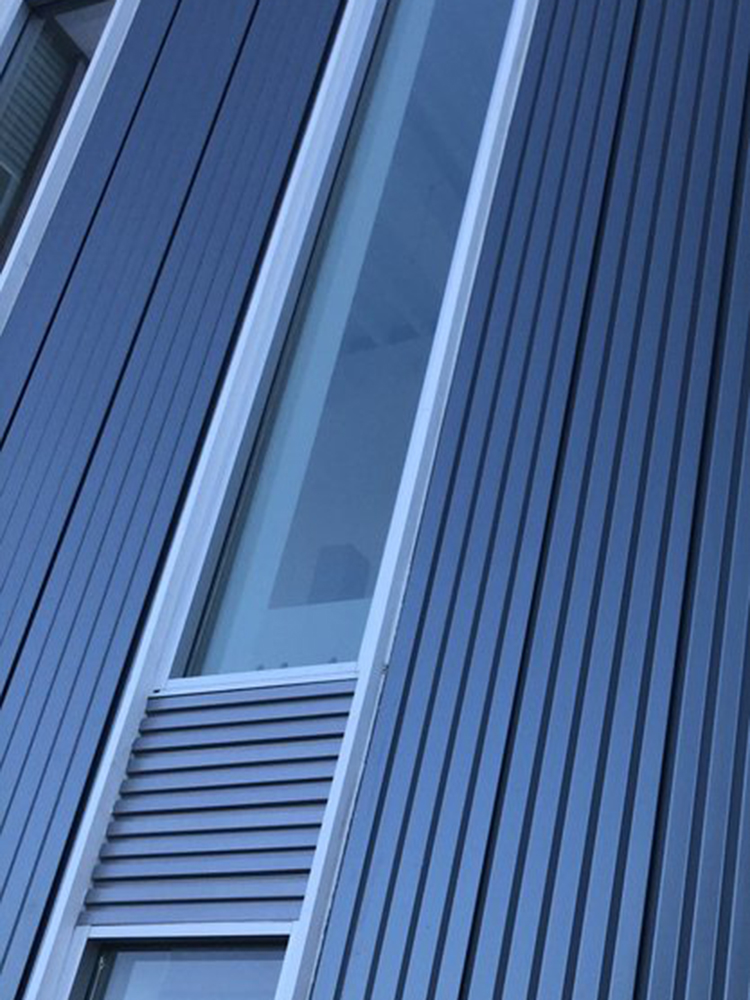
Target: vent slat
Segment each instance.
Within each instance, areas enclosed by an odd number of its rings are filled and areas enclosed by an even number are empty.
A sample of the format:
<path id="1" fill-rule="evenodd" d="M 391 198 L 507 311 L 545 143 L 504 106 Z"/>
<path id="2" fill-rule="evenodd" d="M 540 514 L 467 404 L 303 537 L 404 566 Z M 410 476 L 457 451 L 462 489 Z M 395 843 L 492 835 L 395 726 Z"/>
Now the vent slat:
<path id="1" fill-rule="evenodd" d="M 333 778 L 336 764 L 335 758 L 318 758 L 320 759 L 262 764 L 236 765 L 232 767 L 212 767 L 163 772 L 145 773 L 126 778 L 121 789 L 122 794 L 157 794 L 180 790 L 233 787 L 237 786 L 260 787 L 269 784 L 309 780 L 329 780 Z"/>
<path id="2" fill-rule="evenodd" d="M 192 902 L 207 898 L 215 902 L 235 900 L 259 900 L 263 899 L 290 900 L 303 898 L 307 875 L 280 875 L 260 874 L 232 877 L 205 875 L 199 878 L 167 879 L 145 879 L 130 881 L 97 882 L 87 895 L 86 904 L 91 906 L 119 904 L 160 902 Z"/>
<path id="3" fill-rule="evenodd" d="M 344 732 L 353 683 L 336 681 L 332 683 L 257 690 L 209 692 L 152 697 L 135 743 L 80 919 L 94 924 L 159 922 L 293 919 L 299 914 Z"/>
<path id="4" fill-rule="evenodd" d="M 277 900 L 271 899 L 227 902 L 202 899 L 198 902 L 121 904 L 86 907 L 78 921 L 82 924 L 95 924 L 113 926 L 145 924 L 198 922 L 203 923 L 217 922 L 288 921 L 297 919 L 301 908 L 301 900 Z"/>
<path id="5" fill-rule="evenodd" d="M 194 707 L 180 711 L 156 712 L 147 714 L 141 725 L 141 732 L 163 732 L 180 729 L 188 729 L 300 719 L 312 719 L 347 715 L 350 702 L 348 695 L 334 698 L 323 698 L 312 700 L 283 701 L 266 704 Z"/>
<path id="6" fill-rule="evenodd" d="M 172 730 L 141 735 L 133 745 L 134 752 L 142 754 L 183 748 L 222 747 L 240 744 L 247 746 L 260 743 L 314 739 L 324 736 L 343 736 L 346 715 L 312 719 L 305 719 L 263 722 L 253 722 L 228 726 Z"/>
<path id="7" fill-rule="evenodd" d="M 174 878 L 209 875 L 235 876 L 257 873 L 305 873 L 309 870 L 313 857 L 313 850 L 280 850 L 275 852 L 269 851 L 242 852 L 212 855 L 205 853 L 195 856 L 151 856 L 143 858 L 112 859 L 101 863 L 94 869 L 93 881 L 133 880 L 149 878 Z"/>
<path id="8" fill-rule="evenodd" d="M 252 851 L 272 851 L 288 848 L 315 848 L 320 827 L 316 823 L 306 826 L 234 831 L 221 831 L 143 836 L 131 836 L 121 839 L 107 839 L 101 851 L 101 859 L 133 857 L 207 855 L 215 853 L 226 853 Z"/>
<path id="9" fill-rule="evenodd" d="M 253 746 L 251 753 L 246 746 L 237 746 L 186 748 L 170 752 L 138 754 L 134 753 L 128 765 L 128 774 L 186 769 L 282 762 L 299 760 L 334 759 L 338 756 L 341 740 L 337 739 L 315 740 L 280 743 L 271 742 Z"/>
<path id="10" fill-rule="evenodd" d="M 325 803 L 330 789 L 330 781 L 317 782 L 311 781 L 292 784 L 285 783 L 217 789 L 193 790 L 181 792 L 163 792 L 159 794 L 129 794 L 121 797 L 117 803 L 114 812 L 117 816 L 186 811 L 201 809 L 218 809 L 272 805 L 294 805 L 298 803 Z"/>

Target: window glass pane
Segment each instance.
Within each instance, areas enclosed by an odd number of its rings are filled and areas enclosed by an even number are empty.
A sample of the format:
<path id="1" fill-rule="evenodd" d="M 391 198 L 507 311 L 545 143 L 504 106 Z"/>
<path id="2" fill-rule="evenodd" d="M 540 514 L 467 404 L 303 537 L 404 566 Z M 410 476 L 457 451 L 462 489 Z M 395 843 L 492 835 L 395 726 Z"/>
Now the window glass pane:
<path id="1" fill-rule="evenodd" d="M 0 79 L 0 266 L 6 258 L 85 73 L 87 65 L 115 1 L 107 0 L 53 16 L 30 14 Z"/>
<path id="2" fill-rule="evenodd" d="M 446 280 L 510 10 L 510 0 L 403 0 L 392 6 L 319 242 L 302 294 L 282 369 L 237 523 L 216 582 L 189 671 L 211 673 L 351 661 L 357 657 L 405 457 Z"/>
<path id="3" fill-rule="evenodd" d="M 272 1000 L 280 972 L 283 953 L 279 948 L 210 949 L 138 950 L 105 953 L 101 958 L 86 1000 Z"/>

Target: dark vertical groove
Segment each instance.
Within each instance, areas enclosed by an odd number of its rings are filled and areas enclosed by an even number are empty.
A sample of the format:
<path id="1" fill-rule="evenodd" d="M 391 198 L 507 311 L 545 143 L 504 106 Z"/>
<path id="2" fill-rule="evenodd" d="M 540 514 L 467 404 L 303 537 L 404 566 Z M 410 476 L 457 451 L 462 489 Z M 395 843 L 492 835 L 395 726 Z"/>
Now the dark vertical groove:
<path id="1" fill-rule="evenodd" d="M 716 328 L 697 479 L 698 483 L 691 529 L 687 563 L 686 585 L 683 594 L 674 678 L 668 713 L 664 763 L 660 784 L 652 854 L 649 869 L 644 923 L 642 927 L 634 995 L 639 1000 L 646 1000 L 649 974 L 653 955 L 656 914 L 663 871 L 665 842 L 675 767 L 676 750 L 684 693 L 687 652 L 696 593 L 698 567 L 707 507 L 709 478 L 715 433 L 732 286 L 736 265 L 743 190 L 748 160 L 748 140 L 750 136 L 750 72 L 746 79 L 741 140 L 734 174 L 729 236 L 725 252 Z"/>
<path id="2" fill-rule="evenodd" d="M 656 362 L 650 397 L 644 448 L 641 459 L 636 502 L 628 549 L 622 599 L 619 609 L 612 668 L 608 685 L 592 800 L 588 815 L 582 868 L 575 905 L 574 933 L 566 970 L 564 997 L 569 999 L 573 995 L 587 895 L 590 882 L 594 844 L 596 836 L 620 672 L 645 500 L 650 458 L 652 452 L 668 330 L 662 322 Z M 658 181 L 651 212 L 648 250 L 641 283 L 638 308 L 635 320 L 634 350 L 631 354 L 630 380 L 634 376 L 635 352 L 642 330 L 650 265 L 655 246 L 658 215 L 666 172 L 669 145 L 685 49 L 685 42 L 691 4 L 687 3 L 684 8 L 666 125 L 664 131 Z M 686 201 L 690 157 L 688 153 L 683 174 L 682 188 L 669 269 L 668 288 L 662 312 L 662 320 L 668 315 L 673 293 Z M 600 550 L 601 568 L 603 573 L 609 530 L 614 506 L 620 459 L 625 440 L 629 403 L 623 408 L 618 436 L 616 469 L 611 478 L 607 517 L 608 527 Z M 593 643 L 593 627 L 597 612 L 596 607 L 589 619 Z M 591 648 L 587 636 L 586 663 L 590 660 Z M 695 117 L 691 125 L 690 149 L 694 135 Z M 599 600 L 599 589 L 597 585 L 597 609 Z M 704 38 L 704 54 L 707 41 L 707 34 Z"/>
<path id="3" fill-rule="evenodd" d="M 748 735 L 750 727 L 750 604 L 746 610 L 746 629 L 744 655 L 742 659 L 742 677 L 732 769 L 729 815 L 724 850 L 722 870 L 718 928 L 711 993 L 711 1000 L 726 1000 L 726 984 L 730 937 L 732 908 L 737 891 L 742 891 L 742 884 L 737 870 L 739 834 L 743 800 L 743 787 L 745 780 L 745 761 L 748 745 Z M 750 328 L 747 334 L 750 340 Z"/>
<path id="4" fill-rule="evenodd" d="M 633 222 L 634 200 L 632 196 L 628 202 L 605 340 L 605 346 L 599 377 L 573 531 L 573 535 L 552 654 L 552 677 L 547 697 L 550 712 L 554 685 L 560 661 L 593 466 L 597 434 L 609 370 L 617 312 L 622 292 L 626 254 Z M 562 841 L 590 660 L 588 655 L 583 661 L 575 698 L 571 723 L 571 734 L 566 752 L 557 813 L 552 840 L 530 978 L 529 998 L 537 996 Z M 605 192 L 597 237 L 597 245 L 586 294 L 586 307 L 582 321 L 580 337 L 585 348 L 595 288 L 597 283 L 602 247 L 611 200 L 633 74 L 634 59 L 640 37 L 644 4 L 638 0 L 626 61 L 626 68 L 606 175 Z M 666 5 L 662 5 L 647 92 L 647 108 L 652 101 L 660 40 L 663 32 Z M 638 339 L 636 335 L 631 349 L 628 370 L 623 391 L 625 401 L 630 398 Z M 583 352 L 582 348 L 566 419 L 570 426 L 577 399 Z M 644 115 L 634 162 L 640 165 L 645 141 L 647 115 Z M 568 425 L 559 459 L 560 479 L 566 462 L 571 430 Z M 601 557 L 597 564 L 593 591 L 598 602 L 604 565 Z M 607 500 L 603 536 L 608 538 L 612 517 L 612 503 Z M 613 479 L 619 466 L 622 444 L 620 433 L 613 463 Z M 540 568 L 540 589 L 545 578 L 548 555 L 546 550 L 544 563 Z M 536 629 L 537 607 L 528 640 L 529 649 Z M 554 520 L 559 497 L 555 495 L 555 507 L 551 513 Z M 588 648 L 591 632 L 589 628 L 586 639 Z"/>
<path id="5" fill-rule="evenodd" d="M 680 919 L 681 929 L 677 958 L 677 969 L 675 993 L 677 997 L 683 996 L 689 970 L 699 858 L 704 824 L 712 739 L 716 721 L 716 710 L 721 659 L 721 646 L 727 611 L 729 580 L 732 561 L 732 551 L 739 499 L 739 485 L 742 468 L 744 437 L 742 431 L 748 411 L 748 397 L 750 393 L 750 338 L 746 337 L 740 398 L 735 422 L 731 472 L 720 565 L 719 585 L 716 597 L 716 610 L 713 621 L 710 658 L 708 666 L 708 681 L 701 734 L 698 773 L 690 835 L 686 887 Z"/>
<path id="6" fill-rule="evenodd" d="M 524 638 L 518 682 L 511 711 L 507 746 L 512 747 L 515 742 L 526 675 L 541 599 L 541 593 L 550 552 L 551 536 L 558 504 L 565 460 L 570 442 L 572 419 L 578 388 L 588 325 L 612 190 L 612 168 L 619 146 L 630 75 L 630 58 L 618 106 L 613 142 L 593 247 L 591 269 L 588 276 L 581 322 L 578 331 L 568 392 L 564 407 L 559 449 L 552 478 L 550 500 L 543 529 L 540 556 L 533 586 L 530 613 Z M 461 997 L 466 995 L 472 977 L 482 917 L 487 903 L 488 877 L 495 850 L 509 772 L 510 754 L 506 753 L 502 765 L 485 854 L 480 892 L 475 909 L 461 987 Z M 635 24 L 629 47 L 631 52 L 637 31 Z M 505 962 L 501 955 L 500 966 L 504 968 Z M 493 678 L 498 668 L 496 663 Z"/>
<path id="7" fill-rule="evenodd" d="M 692 297 L 690 326 L 680 389 L 677 421 L 668 476 L 668 491 L 665 503 L 665 522 L 661 531 L 660 546 L 644 661 L 644 671 L 640 686 L 634 733 L 634 743 L 629 765 L 622 825 L 618 845 L 617 860 L 612 891 L 599 993 L 599 1000 L 605 1000 L 610 993 L 612 970 L 620 915 L 628 849 L 631 834 L 637 783 L 641 760 L 649 695 L 654 668 L 654 659 L 660 607 L 666 571 L 668 545 L 673 517 L 678 475 L 679 460 L 683 442 L 689 384 L 694 361 L 699 308 L 702 286 L 696 282 Z M 730 60 L 726 57 L 721 94 L 717 113 L 713 148 L 718 151 L 728 89 Z M 711 225 L 712 212 L 707 209 L 704 214 L 698 261 L 697 274 L 703 274 Z M 712 160 L 707 190 L 714 193 L 718 169 L 718 154 Z M 730 46 L 736 24 L 738 7 L 735 3 L 729 35 Z M 697 109 L 693 120 L 697 125 L 698 113 Z M 705 59 L 700 73 L 705 72 Z M 688 196 L 686 183 L 684 197 Z"/>

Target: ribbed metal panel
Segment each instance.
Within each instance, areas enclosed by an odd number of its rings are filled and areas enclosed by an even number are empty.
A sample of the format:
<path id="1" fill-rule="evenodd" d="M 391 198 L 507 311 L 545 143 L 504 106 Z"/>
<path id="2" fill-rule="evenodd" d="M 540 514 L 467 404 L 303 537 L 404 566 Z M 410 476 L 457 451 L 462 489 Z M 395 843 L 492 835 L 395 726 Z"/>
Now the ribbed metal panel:
<path id="1" fill-rule="evenodd" d="M 400 622 L 317 972 L 314 1000 L 407 997 L 411 1000 L 593 1000 L 746 1000 L 750 986 L 750 815 L 748 598 L 750 593 L 748 393 L 750 389 L 750 173 L 747 160 L 750 6 L 742 0 L 542 0 Z"/>
<path id="2" fill-rule="evenodd" d="M 169 33 L 170 24 L 180 0 L 162 0 L 157 4 L 141 3 L 109 82 L 77 158 L 77 169 L 72 172 L 19 296 L 19 300 L 0 337 L 0 471 L 4 463 L 4 444 L 40 350 L 44 343 L 61 296 L 74 271 L 78 256 L 133 124 L 145 92 L 158 63 L 160 51 Z M 27 33 L 22 36 L 21 45 L 26 43 Z"/>
<path id="3" fill-rule="evenodd" d="M 199 921 L 295 919 L 299 912 L 355 684 L 349 681 L 237 691 L 151 697 L 141 728 L 87 898 L 81 921 L 98 924 Z"/>
<path id="4" fill-rule="evenodd" d="M 0 453 L 0 996 L 13 998 L 27 968 L 124 673 L 240 320 L 338 16 L 339 0 L 242 0 L 159 0 L 140 4 L 139 31 L 123 56 L 68 184 L 0 343 L 0 377 L 13 395 L 28 344 L 41 345 Z"/>

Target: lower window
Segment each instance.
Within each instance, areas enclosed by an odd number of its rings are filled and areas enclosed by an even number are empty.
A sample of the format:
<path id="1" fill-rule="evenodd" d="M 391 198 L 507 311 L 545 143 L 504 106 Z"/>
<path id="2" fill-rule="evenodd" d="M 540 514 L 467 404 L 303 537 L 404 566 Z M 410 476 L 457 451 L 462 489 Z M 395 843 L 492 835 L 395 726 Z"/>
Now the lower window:
<path id="1" fill-rule="evenodd" d="M 78 984 L 73 993 L 73 1000 L 272 1000 L 280 973 L 284 950 L 281 944 L 247 944 L 217 947 L 186 945 L 166 947 L 161 943 L 152 947 L 139 945 L 133 946 L 104 947 L 92 954 L 82 969 Z"/>

